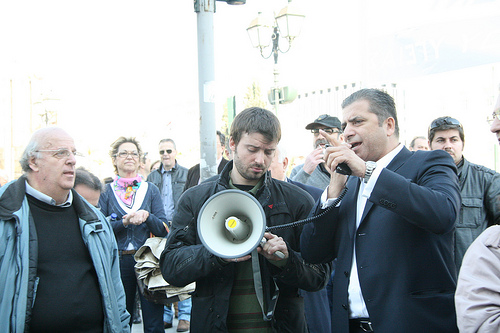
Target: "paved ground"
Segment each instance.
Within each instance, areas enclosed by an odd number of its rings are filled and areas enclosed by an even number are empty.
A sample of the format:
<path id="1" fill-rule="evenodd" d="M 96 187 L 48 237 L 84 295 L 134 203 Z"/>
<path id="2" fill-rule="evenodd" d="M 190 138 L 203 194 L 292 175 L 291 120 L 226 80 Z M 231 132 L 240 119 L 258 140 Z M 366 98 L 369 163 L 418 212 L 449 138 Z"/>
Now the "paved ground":
<path id="1" fill-rule="evenodd" d="M 132 327 L 132 333 L 143 333 L 143 327 L 142 323 L 138 324 L 133 324 Z M 178 320 L 175 318 L 174 317 L 173 326 L 173 327 L 165 330 L 166 333 L 172 333 L 176 332 Z"/>

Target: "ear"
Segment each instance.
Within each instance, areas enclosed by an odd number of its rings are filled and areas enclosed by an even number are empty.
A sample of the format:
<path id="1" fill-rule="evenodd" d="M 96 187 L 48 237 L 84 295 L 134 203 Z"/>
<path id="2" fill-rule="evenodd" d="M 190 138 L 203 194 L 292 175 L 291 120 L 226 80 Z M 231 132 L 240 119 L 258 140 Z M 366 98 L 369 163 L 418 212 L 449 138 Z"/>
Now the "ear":
<path id="1" fill-rule="evenodd" d="M 36 158 L 33 156 L 31 156 L 29 160 L 29 165 L 30 169 L 36 172 L 40 171 L 39 170 L 39 167 L 36 162 Z"/>
<path id="2" fill-rule="evenodd" d="M 388 117 L 384 122 L 386 126 L 386 133 L 388 137 L 392 136 L 395 132 L 395 119 L 392 117 Z"/>
<path id="3" fill-rule="evenodd" d="M 232 152 L 234 152 L 236 147 L 234 140 L 232 137 L 230 137 L 229 142 L 229 148 L 230 148 Z"/>
<path id="4" fill-rule="evenodd" d="M 286 171 L 288 167 L 289 161 L 287 157 L 284 158 L 282 164 L 283 162 L 283 168 L 285 172 L 286 172 Z"/>

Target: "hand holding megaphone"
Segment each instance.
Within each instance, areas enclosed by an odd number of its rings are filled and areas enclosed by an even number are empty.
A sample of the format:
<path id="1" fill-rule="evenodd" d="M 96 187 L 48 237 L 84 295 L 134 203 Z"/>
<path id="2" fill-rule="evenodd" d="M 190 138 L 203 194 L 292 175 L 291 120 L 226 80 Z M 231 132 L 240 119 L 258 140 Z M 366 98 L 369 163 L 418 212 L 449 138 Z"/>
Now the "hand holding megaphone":
<path id="1" fill-rule="evenodd" d="M 358 147 L 353 148 L 351 144 L 335 138 L 335 134 L 329 134 L 320 129 L 320 133 L 328 140 L 329 144 L 325 146 L 325 153 L 324 158 L 326 167 L 330 172 L 332 176 L 335 176 L 334 171 L 339 174 L 346 175 L 351 175 L 359 177 L 363 177 L 365 172 L 365 161 L 358 156 L 354 150 Z"/>
<path id="2" fill-rule="evenodd" d="M 258 253 L 259 253 L 265 257 L 269 260 L 277 261 L 280 260 L 287 259 L 289 255 L 287 247 L 282 237 L 279 237 L 271 233 L 266 232 L 261 243 L 261 246 L 257 248 Z"/>

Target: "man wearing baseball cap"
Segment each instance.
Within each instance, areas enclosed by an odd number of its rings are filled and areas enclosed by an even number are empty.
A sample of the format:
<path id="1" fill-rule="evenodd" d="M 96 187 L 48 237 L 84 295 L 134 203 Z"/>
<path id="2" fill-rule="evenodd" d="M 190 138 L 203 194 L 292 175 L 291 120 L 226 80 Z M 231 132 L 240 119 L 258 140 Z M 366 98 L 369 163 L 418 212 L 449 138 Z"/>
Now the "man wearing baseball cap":
<path id="1" fill-rule="evenodd" d="M 329 134 L 336 133 L 338 139 L 342 133 L 341 128 L 341 122 L 337 117 L 333 117 L 327 114 L 321 115 L 305 127 L 306 130 L 311 130 L 313 137 L 313 144 L 314 150 L 307 156 L 304 164 L 297 165 L 292 171 L 290 175 L 290 179 L 305 184 L 323 189 L 327 187 L 330 181 L 330 174 L 326 169 L 324 165 L 323 154 L 324 145 L 328 143 L 319 131 L 320 129 Z"/>

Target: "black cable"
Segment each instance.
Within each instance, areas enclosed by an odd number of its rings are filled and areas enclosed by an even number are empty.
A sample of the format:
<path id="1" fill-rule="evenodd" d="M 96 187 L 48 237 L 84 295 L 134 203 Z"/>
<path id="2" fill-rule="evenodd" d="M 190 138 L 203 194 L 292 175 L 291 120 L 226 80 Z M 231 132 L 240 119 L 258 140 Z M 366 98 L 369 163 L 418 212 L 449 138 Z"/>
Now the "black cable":
<path id="1" fill-rule="evenodd" d="M 326 214 L 332 209 L 337 206 L 346 194 L 348 189 L 345 185 L 344 188 L 342 192 L 336 200 L 326 209 L 321 213 L 315 216 L 312 216 L 305 219 L 285 224 L 276 226 L 268 227 L 266 227 L 266 232 L 269 232 L 277 230 L 292 228 L 304 225 L 315 221 Z"/>

